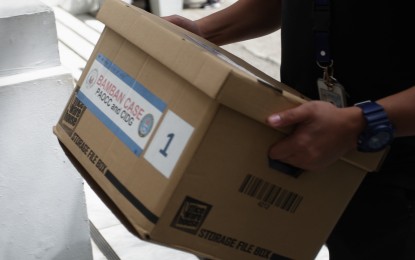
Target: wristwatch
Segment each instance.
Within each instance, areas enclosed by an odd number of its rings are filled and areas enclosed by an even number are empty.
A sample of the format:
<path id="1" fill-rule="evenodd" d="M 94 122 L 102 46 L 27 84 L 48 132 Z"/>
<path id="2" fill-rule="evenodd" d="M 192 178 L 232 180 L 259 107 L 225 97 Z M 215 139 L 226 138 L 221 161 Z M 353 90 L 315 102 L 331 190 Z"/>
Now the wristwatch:
<path id="1" fill-rule="evenodd" d="M 354 105 L 361 108 L 367 124 L 365 129 L 360 135 L 358 139 L 358 150 L 362 152 L 376 152 L 382 150 L 388 146 L 392 142 L 394 134 L 394 129 L 385 112 L 382 106 L 372 101 L 365 101 Z"/>

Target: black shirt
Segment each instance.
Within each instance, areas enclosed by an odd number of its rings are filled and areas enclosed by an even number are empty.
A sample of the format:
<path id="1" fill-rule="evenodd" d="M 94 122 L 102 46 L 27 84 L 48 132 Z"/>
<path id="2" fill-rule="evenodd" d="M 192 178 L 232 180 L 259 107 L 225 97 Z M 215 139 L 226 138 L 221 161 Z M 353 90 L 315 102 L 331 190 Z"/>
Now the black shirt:
<path id="1" fill-rule="evenodd" d="M 344 87 L 349 96 L 348 105 L 367 100 L 376 100 L 409 88 L 415 85 L 415 42 L 412 35 L 415 30 L 415 20 L 413 16 L 412 1 L 397 0 L 393 1 L 381 0 L 374 1 L 348 0 L 331 0 L 330 5 L 330 38 L 331 56 L 333 60 L 334 76 Z M 281 34 L 282 42 L 281 81 L 296 89 L 309 98 L 318 99 L 318 92 L 316 84 L 317 78 L 321 77 L 323 72 L 316 64 L 313 28 L 315 22 L 313 10 L 314 4 L 313 0 L 283 0 L 283 13 Z M 400 185 L 409 185 L 415 188 L 415 137 L 395 138 L 390 153 L 382 168 L 380 175 L 384 175 Z"/>

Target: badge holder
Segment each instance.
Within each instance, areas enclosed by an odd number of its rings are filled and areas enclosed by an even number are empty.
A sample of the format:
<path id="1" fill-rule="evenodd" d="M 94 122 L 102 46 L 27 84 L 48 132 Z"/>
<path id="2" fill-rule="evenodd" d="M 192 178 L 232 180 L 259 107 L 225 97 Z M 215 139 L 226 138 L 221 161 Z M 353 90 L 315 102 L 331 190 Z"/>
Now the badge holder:
<path id="1" fill-rule="evenodd" d="M 347 96 L 344 88 L 333 76 L 333 69 L 332 63 L 328 66 L 324 67 L 319 65 L 323 70 L 323 78 L 319 78 L 317 81 L 317 84 L 320 100 L 329 102 L 336 106 L 340 108 L 348 106 L 346 101 Z"/>

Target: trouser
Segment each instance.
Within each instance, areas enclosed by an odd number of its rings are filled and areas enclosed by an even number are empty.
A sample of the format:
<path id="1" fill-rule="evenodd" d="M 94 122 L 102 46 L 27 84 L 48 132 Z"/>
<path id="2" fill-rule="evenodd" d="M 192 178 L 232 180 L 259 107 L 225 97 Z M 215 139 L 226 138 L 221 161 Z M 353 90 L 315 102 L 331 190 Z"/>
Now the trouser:
<path id="1" fill-rule="evenodd" d="M 393 259 L 402 260 L 415 260 L 415 191 L 380 182 L 373 181 L 374 178 L 369 178 L 364 181 L 354 196 L 328 239 L 327 244 L 331 260 L 389 260 Z"/>

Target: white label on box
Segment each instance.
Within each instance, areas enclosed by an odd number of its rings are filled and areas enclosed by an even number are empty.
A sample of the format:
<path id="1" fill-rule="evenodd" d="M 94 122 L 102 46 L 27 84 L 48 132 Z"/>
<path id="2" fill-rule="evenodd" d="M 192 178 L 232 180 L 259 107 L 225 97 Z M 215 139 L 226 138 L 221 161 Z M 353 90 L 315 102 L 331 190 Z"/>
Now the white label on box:
<path id="1" fill-rule="evenodd" d="M 77 96 L 95 116 L 119 138 L 132 152 L 138 156 L 141 154 L 167 106 L 163 101 L 152 93 L 102 54 L 98 54 L 89 71 L 87 76 L 84 81 Z"/>
<path id="2" fill-rule="evenodd" d="M 166 177 L 169 178 L 175 166 L 188 142 L 193 132 L 194 128 L 173 112 L 169 110 L 166 114 L 152 141 L 144 154 L 144 158 Z"/>

